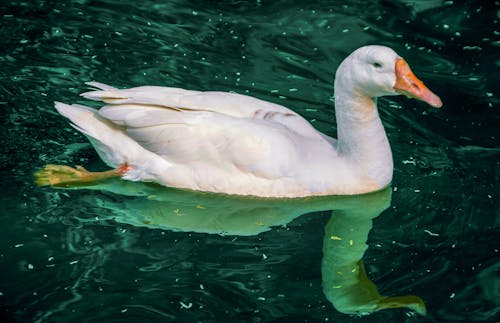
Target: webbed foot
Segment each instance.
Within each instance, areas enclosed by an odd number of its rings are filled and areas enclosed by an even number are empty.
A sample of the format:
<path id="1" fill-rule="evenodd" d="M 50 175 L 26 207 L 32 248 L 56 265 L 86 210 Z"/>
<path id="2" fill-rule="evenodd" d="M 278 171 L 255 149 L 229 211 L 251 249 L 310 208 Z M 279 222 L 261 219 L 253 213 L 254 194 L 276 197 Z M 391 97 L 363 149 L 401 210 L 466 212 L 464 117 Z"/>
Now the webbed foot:
<path id="1" fill-rule="evenodd" d="M 118 170 L 112 170 L 101 172 L 90 172 L 81 166 L 77 166 L 74 168 L 69 166 L 49 164 L 42 169 L 34 173 L 35 181 L 36 185 L 41 186 L 48 186 L 68 188 L 88 185 L 92 185 L 101 180 L 113 177 L 118 177 L 122 175 Z"/>

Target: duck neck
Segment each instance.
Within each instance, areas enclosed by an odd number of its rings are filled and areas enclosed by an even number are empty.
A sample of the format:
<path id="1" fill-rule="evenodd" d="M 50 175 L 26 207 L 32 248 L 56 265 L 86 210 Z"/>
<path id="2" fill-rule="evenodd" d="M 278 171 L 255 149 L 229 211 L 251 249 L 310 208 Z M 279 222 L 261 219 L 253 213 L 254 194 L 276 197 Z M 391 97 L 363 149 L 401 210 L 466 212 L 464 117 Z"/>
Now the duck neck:
<path id="1" fill-rule="evenodd" d="M 381 188 L 389 184 L 392 179 L 393 165 L 391 149 L 384 129 L 378 113 L 376 98 L 372 98 L 350 89 L 339 89 L 336 84 L 335 104 L 336 106 L 336 116 L 338 131 L 338 151 L 340 155 L 357 168 L 364 178 L 368 178 L 375 181 Z"/>

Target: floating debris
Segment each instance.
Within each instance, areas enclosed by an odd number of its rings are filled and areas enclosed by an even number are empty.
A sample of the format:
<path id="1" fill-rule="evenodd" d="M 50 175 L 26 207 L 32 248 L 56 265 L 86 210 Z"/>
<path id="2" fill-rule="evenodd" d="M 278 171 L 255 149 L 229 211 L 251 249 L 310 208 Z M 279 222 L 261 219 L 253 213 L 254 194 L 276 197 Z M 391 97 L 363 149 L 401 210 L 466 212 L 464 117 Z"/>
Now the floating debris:
<path id="1" fill-rule="evenodd" d="M 423 231 L 431 236 L 441 236 L 439 234 L 435 233 L 432 232 L 428 230 L 425 230 Z"/>
<path id="2" fill-rule="evenodd" d="M 181 301 L 180 300 L 181 309 L 188 309 L 192 308 L 192 305 L 194 305 L 190 302 L 187 304 Z"/>
<path id="3" fill-rule="evenodd" d="M 464 47 L 461 49 L 465 50 L 472 50 L 481 51 L 482 49 L 481 47 L 477 46 L 462 46 Z"/>
<path id="4" fill-rule="evenodd" d="M 403 160 L 402 163 L 406 165 L 407 164 L 409 164 L 416 165 L 416 161 L 414 160 Z"/>

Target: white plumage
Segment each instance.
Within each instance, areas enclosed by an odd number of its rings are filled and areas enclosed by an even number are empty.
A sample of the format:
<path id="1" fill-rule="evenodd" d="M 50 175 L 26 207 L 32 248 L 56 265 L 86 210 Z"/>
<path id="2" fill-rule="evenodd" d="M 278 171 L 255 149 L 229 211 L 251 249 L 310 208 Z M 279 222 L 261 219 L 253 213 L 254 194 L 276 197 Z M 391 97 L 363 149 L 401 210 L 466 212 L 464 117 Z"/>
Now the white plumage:
<path id="1" fill-rule="evenodd" d="M 105 106 L 98 110 L 79 105 L 56 104 L 56 109 L 73 123 L 74 127 L 88 137 L 105 163 L 114 168 L 124 165 L 131 167 L 122 178 L 137 181 L 153 181 L 166 186 L 232 194 L 272 197 L 297 197 L 315 195 L 356 194 L 379 190 L 390 183 L 392 176 L 392 160 L 390 148 L 376 108 L 376 96 L 397 94 L 394 88 L 396 81 L 396 62 L 399 56 L 389 48 L 378 46 L 367 46 L 357 50 L 342 63 L 336 75 L 335 94 L 339 141 L 318 132 L 301 116 L 282 106 L 240 94 L 220 92 L 201 92 L 167 87 L 145 86 L 121 90 L 101 83 L 88 82 L 97 90 L 81 94 L 86 98 L 106 102 Z M 428 98 L 418 97 L 434 105 Z"/>

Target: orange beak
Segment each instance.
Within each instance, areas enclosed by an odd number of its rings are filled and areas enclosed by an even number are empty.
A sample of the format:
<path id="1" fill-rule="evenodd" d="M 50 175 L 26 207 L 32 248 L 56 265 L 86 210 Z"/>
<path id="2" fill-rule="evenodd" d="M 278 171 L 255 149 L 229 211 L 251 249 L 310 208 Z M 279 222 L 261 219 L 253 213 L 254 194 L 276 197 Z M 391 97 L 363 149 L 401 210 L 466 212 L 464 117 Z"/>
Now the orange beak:
<path id="1" fill-rule="evenodd" d="M 411 70 L 409 66 L 404 59 L 398 58 L 395 65 L 396 79 L 395 85 L 393 87 L 397 92 L 405 95 L 408 97 L 415 98 L 423 101 L 434 107 L 438 108 L 442 107 L 442 103 L 441 99 L 426 87 L 414 74 Z"/>

